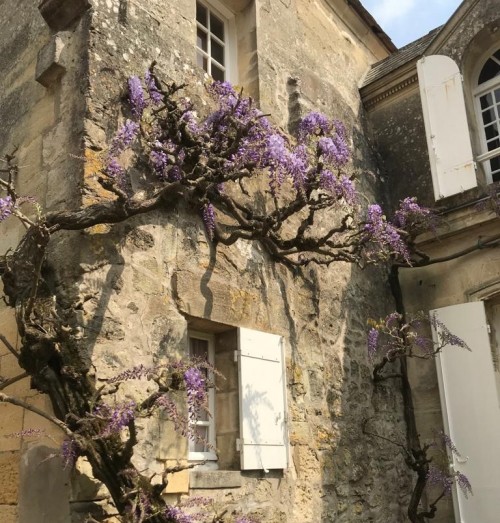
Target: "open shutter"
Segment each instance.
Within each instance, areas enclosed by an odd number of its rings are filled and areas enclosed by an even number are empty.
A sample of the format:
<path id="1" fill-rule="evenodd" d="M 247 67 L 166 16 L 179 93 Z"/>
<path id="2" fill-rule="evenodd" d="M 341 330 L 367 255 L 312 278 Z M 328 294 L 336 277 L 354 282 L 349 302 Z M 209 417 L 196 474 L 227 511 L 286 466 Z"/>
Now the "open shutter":
<path id="1" fill-rule="evenodd" d="M 498 392 L 496 387 L 495 374 L 483 301 L 444 307 L 433 311 L 452 333 L 463 339 L 472 350 L 471 352 L 457 347 L 445 347 L 437 359 L 437 367 L 445 429 L 460 452 L 461 457 L 453 456 L 453 467 L 467 476 L 471 483 L 474 494 L 467 499 L 458 488 L 454 493 L 455 520 L 461 523 L 498 523 L 499 519 L 498 505 L 500 497 L 500 413 Z"/>
<path id="2" fill-rule="evenodd" d="M 439 55 L 435 55 L 421 58 L 417 64 L 418 75 L 423 112 L 435 198 L 436 200 L 459 193 L 477 186 L 476 176 L 462 86 L 462 78 L 457 65 L 451 58 Z"/>
<path id="3" fill-rule="evenodd" d="M 281 336 L 239 327 L 238 333 L 240 394 L 240 434 L 241 466 L 243 470 L 268 469 L 285 469 L 288 463 L 288 451 L 286 421 L 286 412 L 285 375 L 283 361 L 283 345 Z"/>

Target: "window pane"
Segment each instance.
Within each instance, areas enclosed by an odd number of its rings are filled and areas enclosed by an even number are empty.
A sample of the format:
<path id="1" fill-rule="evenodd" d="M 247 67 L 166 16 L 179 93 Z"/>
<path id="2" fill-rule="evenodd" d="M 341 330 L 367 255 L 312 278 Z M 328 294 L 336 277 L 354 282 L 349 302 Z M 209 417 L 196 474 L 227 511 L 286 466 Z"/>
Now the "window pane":
<path id="1" fill-rule="evenodd" d="M 500 102 L 500 88 L 499 88 L 495 90 L 495 96 L 496 102 Z"/>
<path id="2" fill-rule="evenodd" d="M 498 132 L 497 124 L 495 123 L 486 127 L 485 128 L 486 139 L 489 140 L 498 136 L 499 133 Z"/>
<path id="3" fill-rule="evenodd" d="M 493 56 L 498 60 L 500 60 L 500 49 L 496 51 Z"/>
<path id="4" fill-rule="evenodd" d="M 196 5 L 196 20 L 204 26 L 207 27 L 207 10 L 204 6 L 197 2 Z"/>
<path id="5" fill-rule="evenodd" d="M 493 140 L 487 144 L 488 151 L 490 151 L 495 150 L 495 149 L 500 147 L 500 141 L 499 139 L 495 139 Z"/>
<path id="6" fill-rule="evenodd" d="M 493 181 L 496 182 L 500 181 L 500 156 L 490 160 L 490 167 L 492 174 Z"/>
<path id="7" fill-rule="evenodd" d="M 225 65 L 224 58 L 224 47 L 217 43 L 212 37 L 211 42 L 211 55 L 213 59 L 214 59 L 222 65 Z"/>
<path id="8" fill-rule="evenodd" d="M 488 93 L 480 97 L 481 109 L 485 109 L 492 106 L 493 104 L 492 93 Z"/>
<path id="9" fill-rule="evenodd" d="M 212 62 L 212 67 L 211 74 L 214 80 L 219 81 L 224 81 L 225 79 L 225 72 Z"/>
<path id="10" fill-rule="evenodd" d="M 208 427 L 201 426 L 197 426 L 193 428 L 193 439 L 190 439 L 190 451 L 199 452 L 209 452 L 208 443 Z"/>
<path id="11" fill-rule="evenodd" d="M 222 20 L 221 20 L 212 13 L 210 13 L 210 29 L 211 33 L 212 33 L 221 40 L 224 41 L 224 24 Z"/>
<path id="12" fill-rule="evenodd" d="M 201 49 L 206 52 L 207 52 L 207 46 L 208 40 L 207 35 L 202 29 L 198 28 L 197 31 L 197 47 Z"/>
<path id="13" fill-rule="evenodd" d="M 208 61 L 206 57 L 199 53 L 197 53 L 197 65 L 202 68 L 207 72 L 208 72 Z"/>
<path id="14" fill-rule="evenodd" d="M 479 78 L 479 84 L 481 84 L 499 75 L 500 75 L 500 65 L 492 59 L 488 59 L 481 72 Z"/>
<path id="15" fill-rule="evenodd" d="M 482 116 L 483 122 L 486 125 L 492 122 L 496 119 L 496 116 L 494 108 L 492 108 L 482 112 Z"/>

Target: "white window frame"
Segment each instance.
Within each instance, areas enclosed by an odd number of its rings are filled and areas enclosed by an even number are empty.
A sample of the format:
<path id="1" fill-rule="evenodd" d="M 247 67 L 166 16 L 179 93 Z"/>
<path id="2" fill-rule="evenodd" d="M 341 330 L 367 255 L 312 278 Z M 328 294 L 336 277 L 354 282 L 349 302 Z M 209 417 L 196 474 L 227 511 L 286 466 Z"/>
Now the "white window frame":
<path id="1" fill-rule="evenodd" d="M 216 446 L 215 408 L 215 389 L 213 386 L 208 388 L 207 394 L 208 398 L 208 410 L 209 412 L 208 421 L 203 421 L 199 420 L 195 422 L 196 426 L 208 426 L 208 443 L 213 449 L 205 452 L 193 451 L 191 448 L 195 441 L 190 438 L 188 442 L 189 451 L 188 456 L 188 461 L 217 461 L 217 455 L 215 450 Z M 203 340 L 208 342 L 208 361 L 213 367 L 215 362 L 215 339 L 214 335 L 197 331 L 189 330 L 188 333 L 189 353 L 190 351 L 191 339 Z M 210 380 L 213 381 L 212 373 L 208 374 Z"/>
<path id="2" fill-rule="evenodd" d="M 494 47 L 490 48 L 488 52 L 480 62 L 480 65 L 474 76 L 474 87 L 473 91 L 474 101 L 474 107 L 480 136 L 481 154 L 476 157 L 476 160 L 483 165 L 487 183 L 489 184 L 493 183 L 491 168 L 489 160 L 500 156 L 500 147 L 488 152 L 486 137 L 485 128 L 482 118 L 482 111 L 480 103 L 480 97 L 490 92 L 494 98 L 494 90 L 500 88 L 500 76 L 491 79 L 484 83 L 478 85 L 479 76 L 487 61 L 491 58 L 498 62 L 498 59 L 492 56 L 496 51 L 500 50 L 500 43 L 496 43 Z M 497 121 L 500 126 L 500 110 L 499 112 Z M 494 173 L 500 175 L 500 173 Z"/>
<path id="3" fill-rule="evenodd" d="M 216 62 L 217 66 L 224 70 L 224 80 L 236 84 L 238 79 L 237 70 L 237 45 L 235 15 L 218 0 L 214 0 L 206 1 L 196 0 L 196 4 L 200 4 L 208 10 L 208 27 L 204 26 L 195 19 L 196 34 L 195 37 L 195 63 L 197 63 L 197 57 L 198 53 L 202 54 L 207 60 L 209 69 L 206 73 L 211 75 L 211 61 Z M 210 32 L 210 13 L 212 13 L 223 22 L 225 41 L 222 41 Z M 211 36 L 224 47 L 224 59 L 225 63 L 224 66 L 211 57 L 211 53 Z M 197 33 L 198 27 L 208 32 L 207 39 L 207 52 L 197 46 Z"/>

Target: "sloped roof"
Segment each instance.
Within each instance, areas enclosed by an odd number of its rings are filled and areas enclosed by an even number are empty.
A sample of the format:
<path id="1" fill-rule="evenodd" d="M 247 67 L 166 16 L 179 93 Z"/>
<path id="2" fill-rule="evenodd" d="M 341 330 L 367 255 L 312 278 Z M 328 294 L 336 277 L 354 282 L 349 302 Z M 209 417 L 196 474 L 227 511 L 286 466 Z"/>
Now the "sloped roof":
<path id="1" fill-rule="evenodd" d="M 365 87 L 414 59 L 422 55 L 443 26 L 440 26 L 417 40 L 408 44 L 386 58 L 372 65 L 364 79 L 361 87 Z"/>

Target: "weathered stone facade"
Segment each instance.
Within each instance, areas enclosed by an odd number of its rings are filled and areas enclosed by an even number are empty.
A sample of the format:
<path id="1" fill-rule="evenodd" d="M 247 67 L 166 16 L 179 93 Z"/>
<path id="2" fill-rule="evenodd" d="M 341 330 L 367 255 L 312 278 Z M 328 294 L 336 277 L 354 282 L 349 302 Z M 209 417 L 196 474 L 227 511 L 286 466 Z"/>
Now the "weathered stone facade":
<path id="1" fill-rule="evenodd" d="M 374 143 L 382 157 L 389 198 L 393 206 L 401 199 L 410 195 L 417 195 L 421 201 L 441 211 L 442 224 L 434 234 L 427 234 L 420 239 L 419 247 L 433 259 L 445 257 L 473 247 L 485 239 L 499 235 L 499 217 L 484 203 L 488 188 L 483 163 L 477 162 L 477 188 L 434 202 L 432 183 L 416 65 L 417 60 L 423 56 L 442 55 L 449 57 L 457 63 L 462 74 L 468 125 L 475 159 L 482 153 L 480 136 L 483 131 L 479 126 L 473 91 L 477 88 L 478 73 L 489 53 L 500 47 L 498 1 L 488 1 L 465 1 L 447 23 L 439 30 L 424 38 L 422 44 L 411 44 L 400 52 L 400 59 L 391 58 L 396 65 L 386 73 L 366 83 L 361 90 L 364 101 L 369 108 L 369 121 L 372 126 Z M 407 312 L 428 311 L 454 305 L 481 301 L 485 303 L 488 320 L 491 326 L 491 349 L 494 361 L 498 345 L 496 302 L 500 277 L 498 262 L 499 249 L 478 249 L 468 254 L 439 264 L 418 268 L 402 269 L 400 275 Z M 411 361 L 410 366 L 418 428 L 423 440 L 432 440 L 436 431 L 443 429 L 443 415 L 435 363 L 431 361 Z M 447 507 L 441 506 L 434 521 L 447 522 L 456 521 L 450 499 Z M 498 381 L 498 367 L 494 367 L 496 377 Z M 474 459 L 472 450 L 470 460 Z"/>

